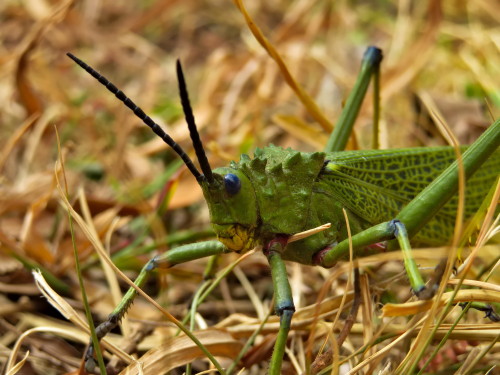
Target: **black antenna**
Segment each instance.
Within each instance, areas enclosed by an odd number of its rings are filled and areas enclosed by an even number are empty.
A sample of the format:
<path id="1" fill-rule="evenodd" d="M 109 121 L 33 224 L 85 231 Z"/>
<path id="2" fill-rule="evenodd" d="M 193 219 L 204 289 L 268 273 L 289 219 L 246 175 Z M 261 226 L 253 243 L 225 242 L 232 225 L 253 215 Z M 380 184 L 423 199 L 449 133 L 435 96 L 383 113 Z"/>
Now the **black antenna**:
<path id="1" fill-rule="evenodd" d="M 133 111 L 135 115 L 143 121 L 157 135 L 179 155 L 198 182 L 201 182 L 204 178 L 192 161 L 182 148 L 156 123 L 139 107 L 111 82 L 94 69 L 78 58 L 70 53 L 66 54 L 70 58 L 102 84 L 129 108 Z"/>
<path id="2" fill-rule="evenodd" d="M 177 67 L 177 75 L 179 87 L 180 97 L 186 121 L 190 132 L 190 136 L 202 171 L 209 184 L 213 182 L 214 180 L 211 168 L 207 158 L 199 135 L 190 103 L 187 89 L 180 61 L 177 59 L 176 69 Z"/>

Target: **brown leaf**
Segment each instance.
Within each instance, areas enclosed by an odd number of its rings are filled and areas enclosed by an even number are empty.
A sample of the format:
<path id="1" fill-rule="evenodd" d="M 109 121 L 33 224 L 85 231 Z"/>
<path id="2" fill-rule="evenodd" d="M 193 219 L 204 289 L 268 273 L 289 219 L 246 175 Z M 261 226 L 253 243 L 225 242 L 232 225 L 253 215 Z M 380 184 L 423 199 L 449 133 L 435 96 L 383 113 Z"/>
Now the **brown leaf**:
<path id="1" fill-rule="evenodd" d="M 192 340 L 185 336 L 169 338 L 166 342 L 150 350 L 137 361 L 133 363 L 122 371 L 120 375 L 149 374 L 163 374 L 177 367 L 190 363 L 196 359 L 204 356 L 203 352 L 196 345 Z M 232 338 L 230 334 L 219 330 L 211 329 L 193 333 L 209 351 L 212 355 L 230 358 L 235 358 L 243 346 L 241 342 Z"/>

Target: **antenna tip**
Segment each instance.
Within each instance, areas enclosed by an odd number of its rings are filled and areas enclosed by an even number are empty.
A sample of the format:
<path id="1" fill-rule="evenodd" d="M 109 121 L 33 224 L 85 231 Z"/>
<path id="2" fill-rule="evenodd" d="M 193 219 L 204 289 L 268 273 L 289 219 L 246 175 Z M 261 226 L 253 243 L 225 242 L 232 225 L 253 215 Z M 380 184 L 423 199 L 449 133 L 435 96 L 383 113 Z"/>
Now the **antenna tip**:
<path id="1" fill-rule="evenodd" d="M 69 52 L 67 52 L 66 55 L 67 56 L 72 60 L 78 64 L 79 65 L 83 66 L 83 61 L 76 57 L 76 56 Z"/>
<path id="2" fill-rule="evenodd" d="M 181 59 L 177 59 L 176 62 L 176 69 L 178 77 L 182 77 L 182 80 L 184 80 L 183 77 L 184 77 L 182 67 L 180 60 Z"/>

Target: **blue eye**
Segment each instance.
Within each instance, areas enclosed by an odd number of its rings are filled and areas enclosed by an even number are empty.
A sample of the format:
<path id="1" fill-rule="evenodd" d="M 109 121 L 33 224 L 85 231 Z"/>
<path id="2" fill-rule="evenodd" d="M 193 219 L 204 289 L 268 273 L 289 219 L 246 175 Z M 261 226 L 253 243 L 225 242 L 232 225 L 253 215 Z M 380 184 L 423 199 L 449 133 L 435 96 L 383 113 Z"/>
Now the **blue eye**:
<path id="1" fill-rule="evenodd" d="M 231 195 L 233 195 L 237 194 L 240 190 L 241 186 L 241 182 L 239 178 L 234 174 L 229 173 L 224 176 L 224 185 L 226 192 L 230 194 Z"/>

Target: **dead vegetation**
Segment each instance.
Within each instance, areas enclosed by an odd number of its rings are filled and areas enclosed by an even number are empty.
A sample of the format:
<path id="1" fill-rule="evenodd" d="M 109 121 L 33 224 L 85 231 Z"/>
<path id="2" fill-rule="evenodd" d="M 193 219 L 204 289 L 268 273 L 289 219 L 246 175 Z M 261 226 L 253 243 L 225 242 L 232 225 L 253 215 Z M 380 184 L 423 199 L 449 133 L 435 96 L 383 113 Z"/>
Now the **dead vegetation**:
<path id="1" fill-rule="evenodd" d="M 401 2 L 246 1 L 247 11 L 298 84 L 318 104 L 318 114 L 297 97 L 271 49 L 266 52 L 251 31 L 238 7 L 231 0 L 203 1 L 33 1 L 0 3 L 0 97 L 2 104 L 0 112 L 0 330 L 2 338 L 1 370 L 22 374 L 81 373 L 81 360 L 88 338 L 74 256 L 76 247 L 93 318 L 100 323 L 118 302 L 125 285 L 95 252 L 112 254 L 115 264 L 132 278 L 153 253 L 211 236 L 201 189 L 172 152 L 111 95 L 64 56 L 71 51 L 108 77 L 149 113 L 188 151 L 191 147 L 177 95 L 175 59 L 182 59 L 197 120 L 212 165 L 221 166 L 269 142 L 306 151 L 321 150 L 355 80 L 364 48 L 372 43 L 383 49 L 381 146 L 385 148 L 445 144 L 428 115 L 428 107 L 437 108 L 462 143 L 470 143 L 499 115 L 500 11 L 491 1 L 449 2 Z M 283 370 L 284 374 L 303 373 L 318 354 L 333 345 L 333 373 L 410 373 L 430 361 L 423 373 L 496 373 L 500 359 L 500 326 L 485 320 L 481 313 L 469 311 L 460 319 L 462 309 L 455 307 L 440 320 L 444 304 L 386 306 L 382 318 L 382 304 L 413 300 L 397 252 L 360 260 L 362 307 L 342 348 L 335 348 L 335 337 L 342 328 L 353 298 L 349 263 L 328 270 L 288 264 L 296 307 Z M 274 342 L 278 319 L 271 314 L 272 286 L 265 258 L 256 253 L 235 266 L 236 256 L 223 257 L 218 268 L 233 267 L 197 310 L 195 335 L 227 368 L 256 329 L 261 331 L 236 368 L 247 374 L 264 374 Z M 109 365 L 109 372 L 138 373 L 182 372 L 183 365 L 193 362 L 195 373 L 210 366 L 190 339 L 176 335 L 177 329 L 152 305 L 139 297 L 124 321 L 122 330 L 110 336 L 108 349 L 127 348 Z M 183 318 L 202 279 L 206 261 L 200 259 L 158 273 L 143 289 L 178 320 Z M 497 244 L 480 248 L 467 275 L 461 302 L 489 297 L 491 303 L 500 303 Z M 371 143 L 371 98 L 366 98 L 350 147 L 364 149 Z M 448 249 L 417 250 L 417 260 L 430 271 Z M 42 278 L 31 273 L 39 268 L 54 292 L 49 291 Z M 68 210 L 75 228 L 72 236 Z M 127 351 L 141 358 L 136 363 Z"/>

